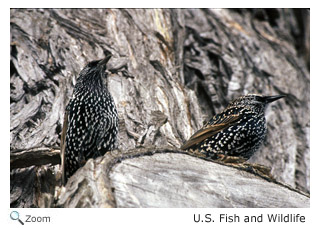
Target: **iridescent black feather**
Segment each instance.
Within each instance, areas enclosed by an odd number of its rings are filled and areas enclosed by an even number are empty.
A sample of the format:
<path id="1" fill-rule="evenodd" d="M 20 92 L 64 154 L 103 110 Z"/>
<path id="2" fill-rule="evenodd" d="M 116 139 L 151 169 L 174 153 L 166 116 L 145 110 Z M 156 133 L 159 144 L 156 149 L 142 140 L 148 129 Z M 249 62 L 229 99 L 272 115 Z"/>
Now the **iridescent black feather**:
<path id="1" fill-rule="evenodd" d="M 111 95 L 107 89 L 106 80 L 106 64 L 111 56 L 108 56 L 104 59 L 90 62 L 80 73 L 76 83 L 72 97 L 66 109 L 66 114 L 61 143 L 62 159 L 62 182 L 65 183 L 67 179 L 71 176 L 90 158 L 95 158 L 103 155 L 107 152 L 116 148 L 118 129 L 118 116 L 116 106 Z"/>
<path id="2" fill-rule="evenodd" d="M 234 156 L 249 159 L 259 147 L 263 141 L 265 137 L 267 129 L 265 117 L 265 109 L 267 104 L 283 97 L 282 95 L 276 96 L 264 96 L 253 94 L 249 94 L 239 98 L 230 103 L 224 111 L 216 115 L 204 126 L 199 130 L 187 141 L 182 145 L 181 149 L 190 149 L 203 154 L 207 157 L 214 159 L 217 159 L 221 155 Z"/>

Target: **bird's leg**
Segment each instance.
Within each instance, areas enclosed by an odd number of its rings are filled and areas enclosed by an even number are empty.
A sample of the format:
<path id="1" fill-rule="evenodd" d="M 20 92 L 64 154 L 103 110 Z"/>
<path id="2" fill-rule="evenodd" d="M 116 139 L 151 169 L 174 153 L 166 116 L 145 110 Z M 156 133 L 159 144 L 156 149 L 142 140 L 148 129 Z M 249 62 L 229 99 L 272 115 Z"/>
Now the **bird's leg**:
<path id="1" fill-rule="evenodd" d="M 271 168 L 260 164 L 254 163 L 248 163 L 246 162 L 242 164 L 251 170 L 251 172 L 260 176 L 267 178 L 269 180 L 275 180 L 271 173 Z"/>
<path id="2" fill-rule="evenodd" d="M 231 163 L 236 164 L 243 163 L 248 159 L 242 158 L 244 157 L 230 156 L 222 154 L 217 154 L 218 159 L 216 160 L 224 163 Z"/>
<path id="3" fill-rule="evenodd" d="M 204 154 L 202 153 L 197 150 L 190 149 L 186 151 L 189 155 L 196 157 L 205 159 L 206 160 L 213 160 L 209 158 Z"/>
<path id="4" fill-rule="evenodd" d="M 226 160 L 217 160 L 218 163 L 222 164 L 235 168 L 246 171 L 250 173 L 254 174 L 263 178 L 269 181 L 275 181 L 275 179 L 272 175 L 271 172 L 271 168 L 260 164 L 244 162 L 243 161 L 244 158 L 235 157 L 231 156 L 227 156 L 229 157 L 224 159 Z"/>
<path id="5" fill-rule="evenodd" d="M 231 156 L 220 154 L 217 155 L 218 159 L 215 160 L 219 163 L 222 163 L 228 166 L 244 170 L 262 177 L 269 180 L 269 181 L 273 181 L 275 180 L 271 173 L 271 168 L 260 164 L 254 163 L 248 163 L 246 158 L 234 156 Z"/>

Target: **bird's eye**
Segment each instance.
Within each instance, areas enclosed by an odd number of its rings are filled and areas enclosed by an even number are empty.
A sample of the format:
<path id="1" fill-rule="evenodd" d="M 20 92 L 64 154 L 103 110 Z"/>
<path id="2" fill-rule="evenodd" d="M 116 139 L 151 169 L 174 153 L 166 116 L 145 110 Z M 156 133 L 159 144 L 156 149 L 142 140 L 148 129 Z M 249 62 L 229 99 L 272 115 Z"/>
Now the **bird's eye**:
<path id="1" fill-rule="evenodd" d="M 99 63 L 99 60 L 95 60 L 97 61 L 91 61 L 90 64 L 89 62 L 87 66 L 91 68 L 95 66 Z"/>
<path id="2" fill-rule="evenodd" d="M 256 97 L 256 101 L 260 102 L 264 102 L 266 100 L 262 97 L 258 96 Z"/>

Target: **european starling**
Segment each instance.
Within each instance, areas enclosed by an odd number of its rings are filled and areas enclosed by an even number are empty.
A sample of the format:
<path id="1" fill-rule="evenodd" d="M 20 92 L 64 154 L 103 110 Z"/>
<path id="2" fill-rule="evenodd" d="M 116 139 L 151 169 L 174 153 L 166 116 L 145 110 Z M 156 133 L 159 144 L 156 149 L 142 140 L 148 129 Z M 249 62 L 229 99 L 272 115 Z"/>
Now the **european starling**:
<path id="1" fill-rule="evenodd" d="M 80 73 L 73 92 L 73 96 L 66 108 L 63 131 L 61 138 L 62 182 L 64 185 L 68 178 L 74 174 L 89 158 L 95 158 L 103 155 L 108 151 L 115 149 L 116 145 L 118 130 L 118 116 L 115 104 L 112 97 L 107 88 L 106 81 L 106 64 L 111 57 L 109 54 L 107 57 L 101 60 L 90 62 Z"/>
<path id="2" fill-rule="evenodd" d="M 224 111 L 216 115 L 190 138 L 181 148 L 182 150 L 190 149 L 199 153 L 204 154 L 207 158 L 216 159 L 226 156 L 230 156 L 239 157 L 247 161 L 257 150 L 265 138 L 267 129 L 265 115 L 265 109 L 267 104 L 284 97 L 283 95 L 271 96 L 265 96 L 253 94 L 249 94 L 238 98 L 229 104 Z"/>

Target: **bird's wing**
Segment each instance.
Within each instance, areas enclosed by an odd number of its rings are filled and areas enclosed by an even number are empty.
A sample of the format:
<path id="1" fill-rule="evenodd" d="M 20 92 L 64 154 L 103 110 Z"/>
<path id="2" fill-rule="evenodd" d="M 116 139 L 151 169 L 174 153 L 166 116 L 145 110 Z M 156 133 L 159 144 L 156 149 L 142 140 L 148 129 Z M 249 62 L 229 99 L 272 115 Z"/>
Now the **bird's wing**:
<path id="1" fill-rule="evenodd" d="M 109 114 L 106 114 L 105 117 L 105 122 L 104 120 L 102 125 L 101 123 L 99 127 L 100 133 L 96 143 L 97 147 L 98 148 L 100 149 L 104 146 L 102 146 L 105 142 L 106 138 L 107 140 L 107 135 L 111 134 L 110 133 L 109 131 L 114 128 L 117 124 L 117 118 Z"/>
<path id="2" fill-rule="evenodd" d="M 238 114 L 233 114 L 231 115 L 224 115 L 218 116 L 221 118 L 214 118 L 206 124 L 203 128 L 199 130 L 190 137 L 190 139 L 185 142 L 180 148 L 184 150 L 189 148 L 201 142 L 207 138 L 212 136 L 235 123 L 240 119 L 240 115 Z"/>
<path id="3" fill-rule="evenodd" d="M 68 123 L 68 117 L 69 113 L 70 112 L 66 111 L 64 117 L 63 126 L 61 136 L 60 150 L 61 164 L 60 169 L 61 167 L 61 181 L 62 185 L 65 185 L 66 178 L 65 177 L 65 157 L 66 139 L 66 135 Z"/>
<path id="4" fill-rule="evenodd" d="M 97 157 L 102 155 L 100 150 L 101 150 L 103 144 L 104 144 L 108 134 L 113 125 L 113 119 L 111 115 L 105 114 L 104 117 L 104 121 L 97 121 L 93 124 L 87 129 L 79 148 L 80 148 L 79 157 L 79 162 L 81 167 L 85 161 L 92 157 Z"/>
<path id="5" fill-rule="evenodd" d="M 101 125 L 104 125 L 99 121 L 97 121 L 91 125 L 85 130 L 85 134 L 83 137 L 79 147 L 80 149 L 78 156 L 78 161 L 80 166 L 84 165 L 85 163 L 89 158 L 96 157 L 95 155 L 98 153 L 97 142 L 101 133 Z"/>

